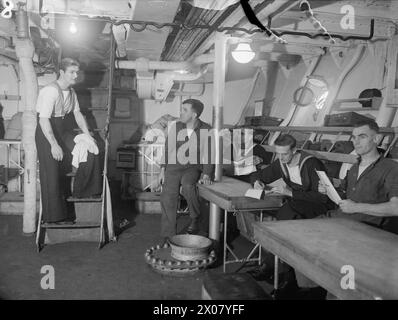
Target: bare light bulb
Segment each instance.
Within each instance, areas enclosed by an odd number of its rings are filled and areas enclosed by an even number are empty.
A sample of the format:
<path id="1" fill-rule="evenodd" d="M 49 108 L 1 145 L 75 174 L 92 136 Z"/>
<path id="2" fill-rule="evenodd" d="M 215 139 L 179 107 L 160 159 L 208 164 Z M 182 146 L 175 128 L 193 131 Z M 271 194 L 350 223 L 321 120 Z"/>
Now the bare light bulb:
<path id="1" fill-rule="evenodd" d="M 69 29 L 70 33 L 75 34 L 76 34 L 78 30 L 77 31 L 77 27 L 75 23 L 76 22 L 71 22 Z"/>
<path id="2" fill-rule="evenodd" d="M 232 57 L 239 63 L 247 63 L 251 61 L 255 56 L 255 54 L 248 43 L 239 43 L 236 48 L 232 51 Z"/>
<path id="3" fill-rule="evenodd" d="M 315 102 L 315 106 L 317 110 L 321 110 L 324 106 L 326 102 L 326 100 L 329 94 L 329 92 L 327 89 L 326 91 L 322 93 L 319 97 L 320 98 L 317 98 Z"/>

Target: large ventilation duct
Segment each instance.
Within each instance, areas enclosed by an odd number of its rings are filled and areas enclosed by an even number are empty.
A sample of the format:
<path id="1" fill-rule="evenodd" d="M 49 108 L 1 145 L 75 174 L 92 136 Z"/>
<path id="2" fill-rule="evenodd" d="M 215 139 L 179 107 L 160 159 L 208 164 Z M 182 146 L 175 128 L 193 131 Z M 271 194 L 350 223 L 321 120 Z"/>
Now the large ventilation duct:
<path id="1" fill-rule="evenodd" d="M 206 64 L 212 63 L 214 60 L 214 56 L 210 54 L 205 54 L 196 57 L 190 61 L 180 62 L 158 61 L 150 61 L 145 58 L 139 58 L 133 61 L 121 60 L 117 60 L 115 63 L 116 68 L 121 69 L 151 70 L 170 70 L 168 71 L 190 70 L 194 69 L 201 65 Z"/>
<path id="2" fill-rule="evenodd" d="M 140 58 L 134 61 L 129 61 L 121 60 L 115 62 L 116 68 L 123 69 L 136 69 L 136 86 L 137 94 L 140 99 L 153 99 L 157 101 L 164 101 L 168 96 L 175 81 L 180 81 L 182 82 L 198 80 L 208 69 L 200 66 L 214 62 L 214 58 L 213 55 L 208 54 L 199 56 L 189 61 L 183 62 L 150 61 L 144 58 Z"/>

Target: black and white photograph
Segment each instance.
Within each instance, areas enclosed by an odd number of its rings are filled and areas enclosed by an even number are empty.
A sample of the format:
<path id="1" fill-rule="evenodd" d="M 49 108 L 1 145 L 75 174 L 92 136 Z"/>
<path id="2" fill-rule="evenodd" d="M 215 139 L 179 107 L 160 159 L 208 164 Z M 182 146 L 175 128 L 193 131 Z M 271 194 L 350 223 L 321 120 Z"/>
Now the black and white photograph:
<path id="1" fill-rule="evenodd" d="M 140 300 L 131 306 L 142 310 L 141 319 L 213 317 L 252 318 L 277 301 L 398 300 L 398 0 L 0 0 L 0 300 Z"/>

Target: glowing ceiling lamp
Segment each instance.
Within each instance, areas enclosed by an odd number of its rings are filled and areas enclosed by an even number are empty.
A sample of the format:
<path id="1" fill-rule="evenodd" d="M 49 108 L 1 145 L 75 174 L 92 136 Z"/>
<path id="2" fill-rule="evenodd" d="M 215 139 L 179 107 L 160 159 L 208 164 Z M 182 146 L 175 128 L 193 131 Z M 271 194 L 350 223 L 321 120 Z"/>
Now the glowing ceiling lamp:
<path id="1" fill-rule="evenodd" d="M 329 94 L 329 91 L 326 90 L 316 99 L 315 104 L 316 109 L 321 110 L 324 106 L 326 102 L 327 98 Z"/>
<path id="2" fill-rule="evenodd" d="M 316 121 L 320 112 L 324 107 L 326 102 L 329 95 L 329 87 L 327 83 L 323 77 L 319 76 L 309 76 L 308 78 L 308 82 L 312 87 L 312 91 L 315 92 L 314 98 L 313 102 L 315 107 L 315 111 L 313 114 L 313 120 Z"/>
<path id="3" fill-rule="evenodd" d="M 255 54 L 248 43 L 239 43 L 236 48 L 232 51 L 232 56 L 238 63 L 242 63 L 243 64 L 248 63 L 254 59 L 255 55 Z"/>
<path id="4" fill-rule="evenodd" d="M 72 34 L 76 34 L 78 30 L 75 22 L 72 21 L 70 24 L 69 28 L 69 32 Z"/>

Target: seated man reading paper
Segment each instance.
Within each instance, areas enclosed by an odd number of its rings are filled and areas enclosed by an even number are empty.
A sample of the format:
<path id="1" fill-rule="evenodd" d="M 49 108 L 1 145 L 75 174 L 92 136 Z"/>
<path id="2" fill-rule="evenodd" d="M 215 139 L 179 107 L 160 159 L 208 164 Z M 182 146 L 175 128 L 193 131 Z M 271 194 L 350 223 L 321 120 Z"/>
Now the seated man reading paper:
<path id="1" fill-rule="evenodd" d="M 341 185 L 346 198 L 339 203 L 339 209 L 329 212 L 328 215 L 332 217 L 343 217 L 364 222 L 391 232 L 398 233 L 397 223 L 398 209 L 398 163 L 391 159 L 384 158 L 377 150 L 377 146 L 379 142 L 379 128 L 376 122 L 371 120 L 363 123 L 358 123 L 353 131 L 353 140 L 356 153 L 359 155 L 358 162 L 351 167 Z M 320 185 L 319 191 L 323 193 L 325 192 L 323 185 Z"/>
<path id="2" fill-rule="evenodd" d="M 358 123 L 352 133 L 355 150 L 359 157 L 358 162 L 351 167 L 341 185 L 343 193 L 343 200 L 340 201 L 338 209 L 328 212 L 328 217 L 342 217 L 359 221 L 390 232 L 398 234 L 398 164 L 393 160 L 384 158 L 377 150 L 377 146 L 380 140 L 379 132 L 379 128 L 376 122 L 369 120 L 369 121 Z M 290 289 L 281 294 L 286 298 L 290 298 L 303 299 L 302 292 L 309 292 L 309 288 L 318 289 L 316 284 L 296 271 L 297 286 L 286 286 Z M 326 193 L 325 185 L 320 184 L 319 189 L 320 193 Z"/>

